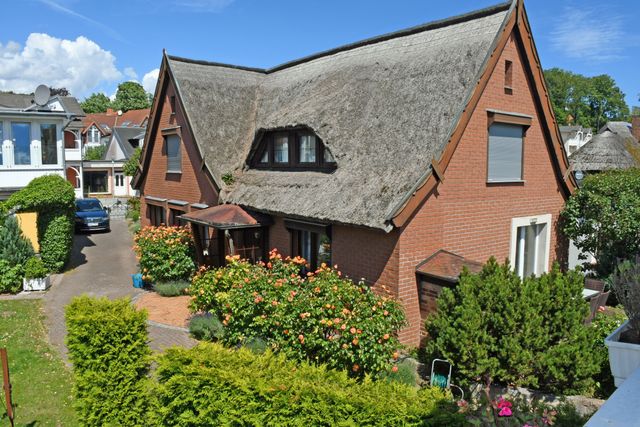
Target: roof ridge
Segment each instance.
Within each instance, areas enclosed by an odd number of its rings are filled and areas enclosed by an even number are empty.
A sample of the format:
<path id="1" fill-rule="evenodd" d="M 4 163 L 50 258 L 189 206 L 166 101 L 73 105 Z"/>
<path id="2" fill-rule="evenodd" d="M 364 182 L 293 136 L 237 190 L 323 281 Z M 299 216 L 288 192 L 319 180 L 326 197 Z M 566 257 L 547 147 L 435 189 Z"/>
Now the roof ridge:
<path id="1" fill-rule="evenodd" d="M 449 26 L 489 16 L 509 9 L 514 0 L 508 0 L 508 1 L 484 8 L 461 14 L 429 22 L 415 26 L 368 38 L 305 56 L 268 68 L 251 67 L 225 63 L 187 58 L 173 55 L 166 54 L 167 58 L 172 60 L 202 65 L 215 66 L 259 73 L 264 74 L 268 74 L 288 68 L 323 57 L 369 45 L 419 33 Z"/>

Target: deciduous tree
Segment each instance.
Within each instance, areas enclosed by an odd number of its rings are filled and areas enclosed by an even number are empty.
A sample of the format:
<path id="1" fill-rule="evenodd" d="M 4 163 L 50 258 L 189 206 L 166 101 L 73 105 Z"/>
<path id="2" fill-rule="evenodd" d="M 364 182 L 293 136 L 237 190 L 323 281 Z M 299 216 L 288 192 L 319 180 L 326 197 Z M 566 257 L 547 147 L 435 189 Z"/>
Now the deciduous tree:
<path id="1" fill-rule="evenodd" d="M 148 96 L 143 87 L 139 83 L 131 81 L 124 82 L 119 85 L 113 105 L 114 109 L 125 111 L 149 108 L 150 104 Z"/>
<path id="2" fill-rule="evenodd" d="M 102 113 L 107 111 L 111 104 L 110 100 L 105 94 L 101 93 L 94 93 L 88 97 L 80 104 L 83 111 L 87 114 Z"/>
<path id="3" fill-rule="evenodd" d="M 625 101 L 624 94 L 610 75 L 602 75 L 590 77 L 557 68 L 553 68 L 545 71 L 545 76 L 555 114 L 559 124 L 575 124 L 598 129 L 608 121 L 627 120 L 629 116 L 629 108 Z"/>

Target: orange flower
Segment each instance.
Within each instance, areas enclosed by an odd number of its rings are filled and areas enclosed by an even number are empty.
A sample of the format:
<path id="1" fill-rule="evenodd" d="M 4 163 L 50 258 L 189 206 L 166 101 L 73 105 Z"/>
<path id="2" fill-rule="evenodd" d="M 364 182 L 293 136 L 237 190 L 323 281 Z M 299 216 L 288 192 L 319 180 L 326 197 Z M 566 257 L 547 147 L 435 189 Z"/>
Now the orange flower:
<path id="1" fill-rule="evenodd" d="M 384 340 L 388 340 L 390 336 L 388 335 L 390 334 L 385 334 L 383 337 Z"/>
<path id="2" fill-rule="evenodd" d="M 354 338 L 352 341 L 353 346 L 354 345 L 358 345 L 359 341 L 358 338 Z"/>
<path id="3" fill-rule="evenodd" d="M 398 372 L 398 366 L 394 365 L 391 370 L 392 370 L 393 373 Z"/>
<path id="4" fill-rule="evenodd" d="M 352 368 L 352 369 L 354 372 L 358 372 L 360 368 L 358 364 L 354 364 Z"/>

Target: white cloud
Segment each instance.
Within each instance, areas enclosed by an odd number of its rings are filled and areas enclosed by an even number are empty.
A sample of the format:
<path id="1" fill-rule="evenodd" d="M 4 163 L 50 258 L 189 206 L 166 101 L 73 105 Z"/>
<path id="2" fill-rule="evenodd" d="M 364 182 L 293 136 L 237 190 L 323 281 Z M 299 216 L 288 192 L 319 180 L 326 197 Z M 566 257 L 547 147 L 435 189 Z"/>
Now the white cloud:
<path id="1" fill-rule="evenodd" d="M 586 8 L 582 6 L 574 8 L 566 6 L 560 17 L 556 20 L 555 29 L 551 33 L 552 46 L 570 58 L 593 62 L 599 62 L 622 58 L 625 42 L 625 37 L 623 29 L 623 16 L 607 14 L 604 20 L 601 11 Z"/>
<path id="2" fill-rule="evenodd" d="M 142 81 L 142 85 L 146 91 L 152 94 L 155 92 L 156 85 L 159 75 L 159 67 L 150 71 L 144 75 Z"/>
<path id="3" fill-rule="evenodd" d="M 115 66 L 116 59 L 112 53 L 103 49 L 99 45 L 82 35 L 74 40 L 59 39 L 43 33 L 32 33 L 28 37 L 23 48 L 19 43 L 9 41 L 4 45 L 0 44 L 0 89 L 18 92 L 32 92 L 38 84 L 43 83 L 53 87 L 66 87 L 75 97 L 82 97 L 87 95 L 99 85 L 121 79 L 123 75 Z"/>
<path id="4" fill-rule="evenodd" d="M 138 76 L 135 70 L 131 67 L 126 67 L 123 72 L 124 72 L 125 76 L 127 76 L 130 80 L 137 81 Z"/>
<path id="5" fill-rule="evenodd" d="M 235 1 L 233 0 L 174 0 L 174 4 L 179 7 L 189 8 L 196 11 L 205 12 L 219 12 Z"/>

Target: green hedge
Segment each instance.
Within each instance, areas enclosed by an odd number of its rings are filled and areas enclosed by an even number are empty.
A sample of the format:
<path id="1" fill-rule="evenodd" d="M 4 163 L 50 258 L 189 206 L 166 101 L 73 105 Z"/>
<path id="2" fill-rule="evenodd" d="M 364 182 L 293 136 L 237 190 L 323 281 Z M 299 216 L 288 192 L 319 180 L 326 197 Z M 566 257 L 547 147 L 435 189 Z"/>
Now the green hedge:
<path id="1" fill-rule="evenodd" d="M 5 203 L 7 209 L 18 207 L 22 212 L 38 212 L 38 238 L 42 260 L 50 271 L 55 272 L 61 271 L 69 258 L 73 242 L 73 218 L 75 210 L 75 194 L 72 185 L 62 177 L 57 175 L 47 175 L 32 180 L 26 187 L 12 195 Z"/>
<path id="2" fill-rule="evenodd" d="M 74 390 L 76 399 L 76 409 L 83 425 L 92 426 L 114 425 L 133 426 L 147 425 L 146 418 L 148 407 L 149 386 L 147 377 L 151 352 L 147 345 L 146 312 L 135 310 L 128 299 L 111 301 L 105 298 L 99 299 L 83 296 L 74 298 L 66 309 L 67 337 L 67 344 L 75 378 Z"/>
<path id="3" fill-rule="evenodd" d="M 172 348 L 159 358 L 155 377 L 158 384 L 155 390 L 157 423 L 164 426 L 242 425 L 305 426 L 415 426 L 436 425 L 449 426 L 464 425 L 461 416 L 443 391 L 436 389 L 419 389 L 394 382 L 364 380 L 359 382 L 349 378 L 345 373 L 303 363 L 298 364 L 285 360 L 284 355 L 274 355 L 271 351 L 259 356 L 246 349 L 235 350 L 227 349 L 218 344 L 202 344 L 190 350 Z"/>
<path id="4" fill-rule="evenodd" d="M 463 271 L 456 289 L 444 289 L 438 300 L 437 313 L 427 321 L 427 330 L 431 339 L 427 345 L 428 355 L 451 360 L 457 378 L 484 383 L 497 382 L 563 393 L 579 393 L 591 390 L 594 384 L 592 378 L 599 370 L 599 359 L 595 357 L 589 329 L 583 323 L 589 312 L 589 306 L 582 296 L 584 277 L 579 271 L 560 272 L 556 263 L 548 274 L 520 279 L 508 264 L 501 265 L 491 258 L 478 275 Z"/>

